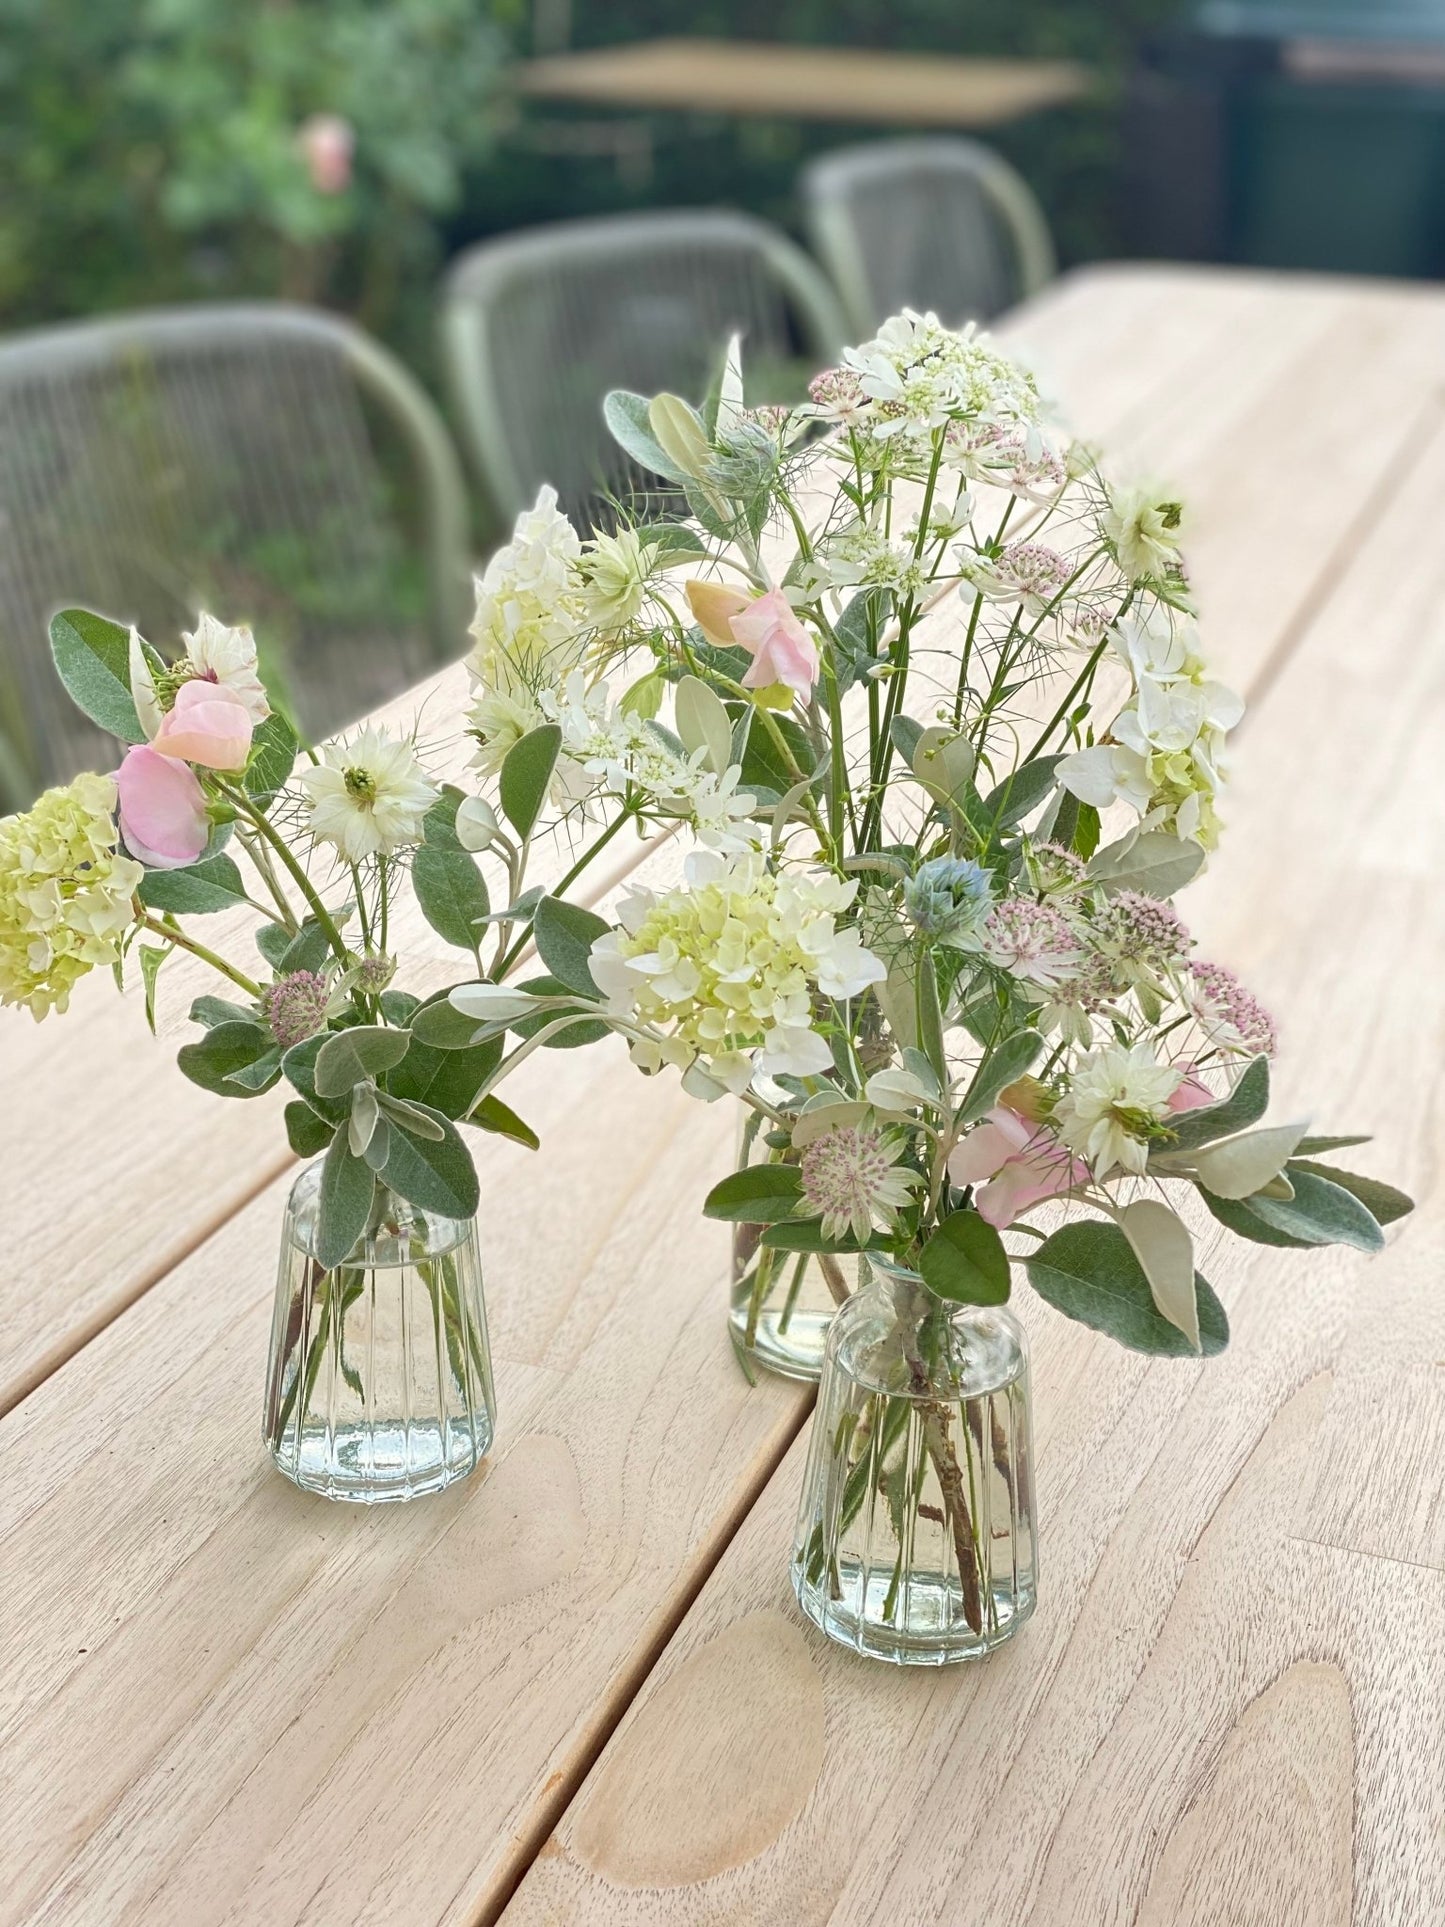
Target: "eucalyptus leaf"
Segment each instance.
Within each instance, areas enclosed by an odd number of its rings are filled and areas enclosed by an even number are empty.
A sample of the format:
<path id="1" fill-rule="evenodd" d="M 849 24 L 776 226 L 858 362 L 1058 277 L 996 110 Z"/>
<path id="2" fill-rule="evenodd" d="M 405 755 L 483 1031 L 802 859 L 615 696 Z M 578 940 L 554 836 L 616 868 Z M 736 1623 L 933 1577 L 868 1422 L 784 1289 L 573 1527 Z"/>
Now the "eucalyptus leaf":
<path id="1" fill-rule="evenodd" d="M 336 1132 L 322 1165 L 315 1244 L 317 1260 L 326 1272 L 336 1269 L 350 1256 L 365 1233 L 370 1218 L 376 1179 L 364 1160 L 351 1154 L 345 1130 Z"/>
<path id="2" fill-rule="evenodd" d="M 1010 1260 L 997 1230 L 974 1210 L 956 1211 L 944 1219 L 922 1249 L 918 1267 L 928 1287 L 936 1296 L 954 1304 L 1004 1304 L 1010 1295 Z"/>
<path id="3" fill-rule="evenodd" d="M 50 625 L 51 650 L 60 679 L 77 707 L 103 730 L 129 744 L 143 744 L 145 737 L 130 688 L 130 630 L 102 616 L 82 609 L 67 609 L 53 616 Z"/>
<path id="4" fill-rule="evenodd" d="M 1088 866 L 1087 876 L 1110 894 L 1129 889 L 1161 899 L 1171 897 L 1191 881 L 1204 863 L 1204 850 L 1165 831 L 1152 831 L 1130 836 L 1097 852 Z"/>
<path id="5" fill-rule="evenodd" d="M 317 1094 L 324 1098 L 341 1098 L 358 1082 L 381 1075 L 403 1060 L 410 1045 L 410 1031 L 378 1026 L 359 1026 L 330 1034 L 317 1055 L 314 1080 Z"/>
<path id="6" fill-rule="evenodd" d="M 231 858 L 223 854 L 204 859 L 184 868 L 146 871 L 139 888 L 140 899 L 149 907 L 173 915 L 214 913 L 232 908 L 246 900 L 246 889 L 239 869 Z"/>
<path id="7" fill-rule="evenodd" d="M 1024 1259 L 1030 1282 L 1041 1297 L 1067 1316 L 1112 1337 L 1130 1349 L 1165 1356 L 1193 1356 L 1195 1351 L 1187 1336 L 1158 1311 L 1148 1279 L 1123 1231 L 1115 1224 L 1090 1219 L 1063 1226 Z M 1228 1342 L 1228 1322 L 1223 1307 L 1202 1275 L 1194 1274 L 1199 1313 L 1200 1350 L 1207 1356 L 1220 1352 Z"/>
<path id="8" fill-rule="evenodd" d="M 523 736 L 506 755 L 500 771 L 499 791 L 503 812 L 522 838 L 530 835 L 541 813 L 560 749 L 562 734 L 560 725 L 546 722 Z"/>
<path id="9" fill-rule="evenodd" d="M 710 1190 L 703 1204 L 704 1216 L 731 1222 L 770 1224 L 797 1217 L 801 1196 L 801 1174 L 795 1166 L 763 1163 L 735 1171 Z"/>

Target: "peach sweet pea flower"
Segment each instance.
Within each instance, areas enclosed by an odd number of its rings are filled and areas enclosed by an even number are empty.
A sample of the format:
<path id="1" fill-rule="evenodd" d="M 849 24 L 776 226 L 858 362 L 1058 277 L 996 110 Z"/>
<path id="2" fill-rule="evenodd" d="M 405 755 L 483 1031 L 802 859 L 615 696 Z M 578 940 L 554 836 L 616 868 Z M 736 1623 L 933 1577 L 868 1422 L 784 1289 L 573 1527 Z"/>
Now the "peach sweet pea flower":
<path id="1" fill-rule="evenodd" d="M 235 689 L 200 676 L 181 683 L 172 709 L 163 716 L 153 744 L 163 755 L 217 770 L 234 772 L 244 769 L 250 752 L 253 724 L 247 703 Z"/>
<path id="2" fill-rule="evenodd" d="M 1183 1080 L 1167 1100 L 1166 1110 L 1177 1113 L 1220 1102 L 1220 1094 L 1212 1090 L 1198 1076 L 1192 1066 L 1185 1066 Z"/>
<path id="3" fill-rule="evenodd" d="M 204 795 L 192 770 L 184 762 L 163 754 L 148 745 L 129 748 L 116 775 L 121 835 L 130 854 L 148 867 L 158 869 L 182 868 L 196 861 L 205 848 L 210 831 Z"/>
<path id="4" fill-rule="evenodd" d="M 706 638 L 719 648 L 742 646 L 754 659 L 742 680 L 742 686 L 760 693 L 779 690 L 808 697 L 820 673 L 817 646 L 795 614 L 781 589 L 773 589 L 753 599 L 722 585 L 693 580 L 684 585 L 689 605 Z"/>
<path id="5" fill-rule="evenodd" d="M 948 1158 L 949 1174 L 955 1184 L 980 1186 L 972 1200 L 982 1219 L 997 1228 L 1006 1228 L 1029 1206 L 1089 1182 L 1089 1166 L 1069 1154 L 1050 1131 L 1011 1109 L 998 1104 L 958 1144 Z"/>

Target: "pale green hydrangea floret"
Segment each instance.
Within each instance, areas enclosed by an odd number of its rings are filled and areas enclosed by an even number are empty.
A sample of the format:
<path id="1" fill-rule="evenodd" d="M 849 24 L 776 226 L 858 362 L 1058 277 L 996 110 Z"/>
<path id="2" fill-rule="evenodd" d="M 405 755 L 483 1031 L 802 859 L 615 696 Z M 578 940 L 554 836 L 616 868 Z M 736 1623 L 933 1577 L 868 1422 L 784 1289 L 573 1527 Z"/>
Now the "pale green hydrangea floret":
<path id="1" fill-rule="evenodd" d="M 754 853 L 732 858 L 704 851 L 689 857 L 685 883 L 664 893 L 635 889 L 619 909 L 619 928 L 598 939 L 591 952 L 591 973 L 607 1001 L 608 1014 L 644 1031 L 631 1048 L 644 1069 L 700 1064 L 716 1083 L 736 1092 L 746 1088 L 756 1067 L 774 1075 L 812 1076 L 831 1067 L 832 1055 L 827 1039 L 814 1026 L 814 993 L 837 999 L 856 997 L 887 974 L 882 963 L 864 948 L 856 928 L 837 922 L 852 904 L 857 886 L 820 869 L 771 873 Z"/>
<path id="2" fill-rule="evenodd" d="M 65 1011 L 75 983 L 92 968 L 119 963 L 124 938 L 134 921 L 134 897 L 145 873 L 142 866 L 119 851 L 115 816 L 117 791 L 113 778 L 87 772 L 65 786 L 47 790 L 29 811 L 0 819 L 0 1004 L 22 1004 L 40 1021 L 52 1010 Z"/>

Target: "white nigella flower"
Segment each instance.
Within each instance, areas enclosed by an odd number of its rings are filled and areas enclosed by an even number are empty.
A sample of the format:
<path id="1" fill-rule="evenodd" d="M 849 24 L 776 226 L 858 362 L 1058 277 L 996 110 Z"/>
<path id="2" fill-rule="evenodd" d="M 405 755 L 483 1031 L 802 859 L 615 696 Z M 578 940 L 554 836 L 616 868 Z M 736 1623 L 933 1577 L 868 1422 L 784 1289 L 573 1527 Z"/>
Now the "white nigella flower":
<path id="1" fill-rule="evenodd" d="M 915 1173 L 897 1168 L 906 1148 L 904 1138 L 862 1122 L 828 1129 L 813 1138 L 801 1154 L 801 1205 L 805 1214 L 819 1216 L 824 1237 L 833 1240 L 850 1234 L 859 1244 L 867 1244 L 876 1223 L 889 1227 L 897 1210 L 907 1206 L 918 1180 Z"/>
<path id="2" fill-rule="evenodd" d="M 392 739 L 372 728 L 363 729 L 351 742 L 327 745 L 323 762 L 304 771 L 297 780 L 311 803 L 309 830 L 316 839 L 333 845 L 352 863 L 420 842 L 424 816 L 439 792 L 428 781 L 409 741 Z"/>
<path id="3" fill-rule="evenodd" d="M 1127 1047 L 1113 1043 L 1083 1057 L 1074 1068 L 1069 1091 L 1055 1110 L 1054 1123 L 1061 1141 L 1089 1162 L 1096 1178 L 1103 1179 L 1118 1167 L 1137 1175 L 1145 1171 L 1150 1141 L 1168 1115 L 1168 1101 L 1184 1079 L 1176 1067 L 1159 1064 L 1147 1042 Z"/>
<path id="4" fill-rule="evenodd" d="M 596 533 L 582 552 L 577 568 L 582 585 L 582 604 L 586 620 L 601 633 L 612 637 L 628 627 L 642 611 L 650 571 L 648 556 L 636 531 L 625 527 L 614 534 Z"/>
<path id="5" fill-rule="evenodd" d="M 569 520 L 558 510 L 555 489 L 544 485 L 533 508 L 518 516 L 511 541 L 493 556 L 476 582 L 476 612 L 470 631 L 476 645 L 467 662 L 473 676 L 488 693 L 517 694 L 555 686 L 580 659 L 588 627 L 577 570 L 582 545 Z"/>
<path id="6" fill-rule="evenodd" d="M 183 634 L 189 663 L 199 677 L 228 687 L 241 697 L 254 726 L 264 722 L 271 712 L 264 687 L 259 677 L 256 645 L 250 628 L 245 626 L 231 627 L 202 611 L 195 632 Z"/>
<path id="7" fill-rule="evenodd" d="M 1156 580 L 1178 570 L 1180 533 L 1184 513 L 1180 501 L 1166 497 L 1163 491 L 1145 486 L 1124 486 L 1113 489 L 1101 521 L 1101 533 L 1110 544 L 1121 569 L 1130 582 Z"/>

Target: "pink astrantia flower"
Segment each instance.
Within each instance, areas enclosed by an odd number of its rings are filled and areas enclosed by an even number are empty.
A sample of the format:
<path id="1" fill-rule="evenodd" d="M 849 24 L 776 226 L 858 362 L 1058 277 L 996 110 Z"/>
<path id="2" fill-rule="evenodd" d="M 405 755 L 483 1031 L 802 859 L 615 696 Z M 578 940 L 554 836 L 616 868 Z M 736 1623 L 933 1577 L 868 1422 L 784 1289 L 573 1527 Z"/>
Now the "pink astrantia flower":
<path id="1" fill-rule="evenodd" d="M 164 756 L 223 771 L 235 772 L 244 769 L 249 756 L 253 729 L 252 715 L 242 695 L 227 685 L 200 676 L 181 683 L 172 709 L 163 716 L 153 744 Z"/>
<path id="2" fill-rule="evenodd" d="M 956 1145 L 948 1160 L 949 1175 L 956 1185 L 978 1185 L 973 1202 L 981 1217 L 996 1228 L 1005 1228 L 1030 1206 L 1088 1183 L 1090 1174 L 1087 1165 L 1067 1151 L 1050 1131 L 1006 1106 L 996 1106 Z"/>
<path id="3" fill-rule="evenodd" d="M 194 863 L 207 845 L 209 827 L 205 799 L 195 775 L 187 764 L 145 745 L 129 748 L 116 775 L 121 835 L 130 854 L 152 869 L 175 869 Z"/>
<path id="4" fill-rule="evenodd" d="M 730 625 L 733 636 L 754 658 L 742 681 L 743 688 L 762 689 L 781 684 L 801 696 L 808 697 L 820 673 L 817 646 L 795 614 L 781 589 L 773 589 L 749 603 L 743 610 L 732 615 Z"/>

